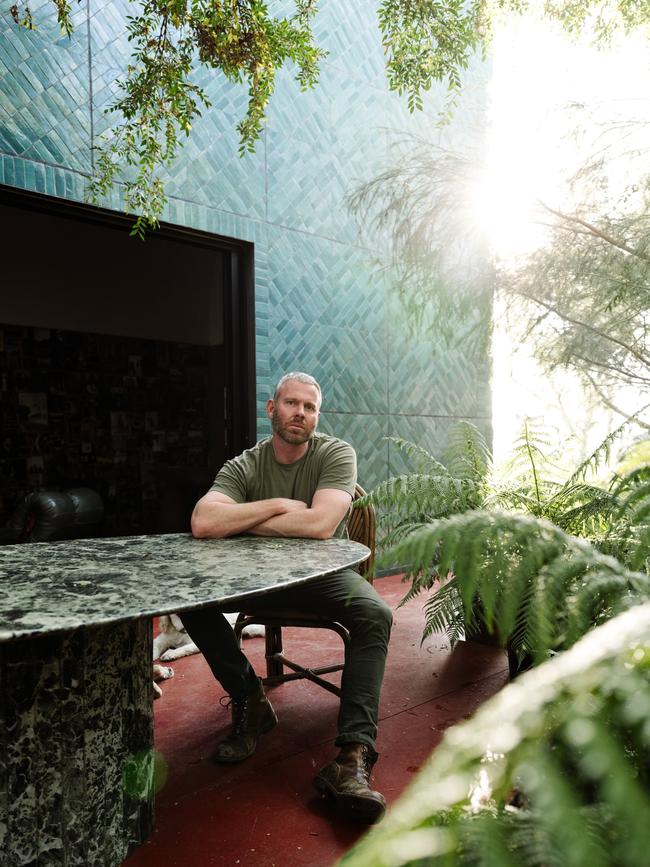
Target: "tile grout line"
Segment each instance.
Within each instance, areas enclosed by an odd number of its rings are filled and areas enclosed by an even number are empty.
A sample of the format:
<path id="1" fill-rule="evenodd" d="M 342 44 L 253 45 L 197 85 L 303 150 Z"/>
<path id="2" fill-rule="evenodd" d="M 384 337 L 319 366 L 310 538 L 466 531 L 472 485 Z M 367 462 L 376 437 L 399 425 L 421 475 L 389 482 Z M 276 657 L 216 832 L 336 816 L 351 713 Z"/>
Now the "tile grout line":
<path id="1" fill-rule="evenodd" d="M 86 23 L 88 47 L 89 101 L 90 129 L 90 153 L 91 171 L 94 176 L 95 170 L 94 139 L 94 97 L 93 84 L 92 61 L 91 34 L 91 27 L 90 23 L 91 11 L 91 0 L 87 0 L 87 10 Z"/>

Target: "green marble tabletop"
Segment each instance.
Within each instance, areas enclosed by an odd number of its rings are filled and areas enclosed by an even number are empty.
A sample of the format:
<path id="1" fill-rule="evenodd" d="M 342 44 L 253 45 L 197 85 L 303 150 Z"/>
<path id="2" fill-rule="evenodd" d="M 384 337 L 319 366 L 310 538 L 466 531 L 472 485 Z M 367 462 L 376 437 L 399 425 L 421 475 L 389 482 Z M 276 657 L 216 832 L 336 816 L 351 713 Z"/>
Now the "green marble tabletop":
<path id="1" fill-rule="evenodd" d="M 365 560 L 370 552 L 364 545 L 347 540 L 282 539 L 241 536 L 220 540 L 198 540 L 187 534 L 91 539 L 4 546 L 0 548 L 0 641 L 71 630 L 80 627 L 181 611 L 205 605 L 230 603 L 341 570 Z"/>

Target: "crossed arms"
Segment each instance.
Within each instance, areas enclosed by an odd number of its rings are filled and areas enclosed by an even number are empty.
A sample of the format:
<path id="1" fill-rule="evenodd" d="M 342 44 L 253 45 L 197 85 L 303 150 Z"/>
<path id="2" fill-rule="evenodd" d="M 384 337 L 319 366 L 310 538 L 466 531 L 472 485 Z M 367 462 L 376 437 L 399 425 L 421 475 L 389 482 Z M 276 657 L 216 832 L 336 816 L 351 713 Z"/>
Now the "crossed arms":
<path id="1" fill-rule="evenodd" d="M 317 489 L 309 508 L 303 501 L 281 498 L 275 498 L 243 503 L 238 503 L 223 493 L 210 491 L 199 500 L 192 514 L 191 525 L 193 535 L 197 538 L 222 538 L 243 533 L 265 536 L 330 539 L 346 513 L 352 498 L 347 492 L 332 488 Z"/>

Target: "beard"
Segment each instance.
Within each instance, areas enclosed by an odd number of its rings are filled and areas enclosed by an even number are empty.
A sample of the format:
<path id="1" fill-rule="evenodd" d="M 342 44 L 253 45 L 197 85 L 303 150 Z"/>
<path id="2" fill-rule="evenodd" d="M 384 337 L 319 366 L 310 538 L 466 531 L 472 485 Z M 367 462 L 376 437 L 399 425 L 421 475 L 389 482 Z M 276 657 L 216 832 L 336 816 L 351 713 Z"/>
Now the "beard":
<path id="1" fill-rule="evenodd" d="M 303 444 L 309 441 L 313 436 L 315 428 L 310 429 L 305 426 L 300 431 L 296 430 L 290 430 L 289 426 L 291 422 L 283 425 L 280 421 L 276 410 L 274 410 L 271 417 L 272 431 L 276 434 L 286 443 L 294 445 Z"/>

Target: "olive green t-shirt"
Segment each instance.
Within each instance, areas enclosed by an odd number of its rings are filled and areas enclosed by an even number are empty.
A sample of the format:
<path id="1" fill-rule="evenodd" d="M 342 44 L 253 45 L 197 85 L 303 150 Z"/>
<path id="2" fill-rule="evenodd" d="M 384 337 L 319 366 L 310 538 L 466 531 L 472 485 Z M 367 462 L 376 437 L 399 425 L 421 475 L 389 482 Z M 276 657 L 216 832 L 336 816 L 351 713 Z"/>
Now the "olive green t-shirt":
<path id="1" fill-rule="evenodd" d="M 261 441 L 235 458 L 226 462 L 217 475 L 211 489 L 227 495 L 237 503 L 250 502 L 278 497 L 300 500 L 310 506 L 316 490 L 329 488 L 346 491 L 352 498 L 355 490 L 357 472 L 355 451 L 352 446 L 342 440 L 325 434 L 315 433 L 310 441 L 308 450 L 302 458 L 291 464 L 280 464 L 275 457 L 271 438 Z M 346 537 L 346 522 L 345 517 L 333 535 L 339 537 Z"/>

